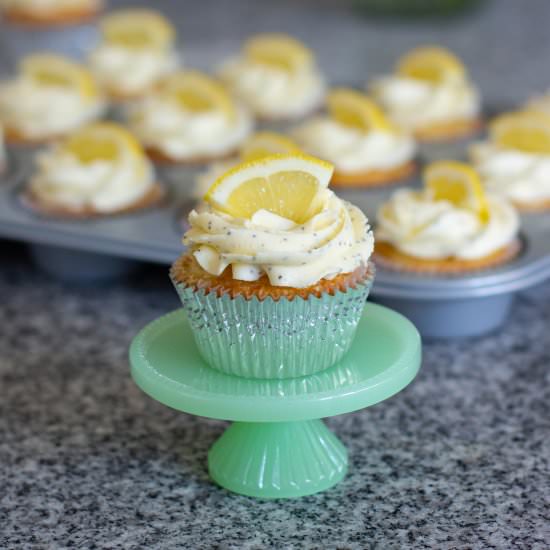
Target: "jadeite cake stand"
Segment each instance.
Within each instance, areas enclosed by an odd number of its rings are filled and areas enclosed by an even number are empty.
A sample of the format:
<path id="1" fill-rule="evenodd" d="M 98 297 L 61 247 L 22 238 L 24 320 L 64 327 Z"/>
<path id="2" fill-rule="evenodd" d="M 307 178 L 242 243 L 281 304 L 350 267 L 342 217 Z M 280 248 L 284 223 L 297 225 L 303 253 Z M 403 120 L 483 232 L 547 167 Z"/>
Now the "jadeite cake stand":
<path id="1" fill-rule="evenodd" d="M 397 393 L 413 380 L 421 363 L 421 342 L 417 330 L 406 318 L 388 308 L 368 303 L 359 324 L 356 337 L 350 350 L 338 364 L 321 373 L 296 379 L 276 380 L 245 379 L 224 374 L 209 367 L 199 355 L 184 312 L 179 310 L 162 317 L 148 325 L 135 337 L 130 349 L 132 376 L 139 387 L 156 400 L 172 408 L 196 415 L 234 422 L 214 444 L 207 455 L 210 477 L 219 485 L 237 493 L 260 498 L 283 498 L 303 496 L 325 490 L 340 481 L 347 471 L 347 452 L 344 446 L 320 419 L 353 411 L 373 405 Z"/>

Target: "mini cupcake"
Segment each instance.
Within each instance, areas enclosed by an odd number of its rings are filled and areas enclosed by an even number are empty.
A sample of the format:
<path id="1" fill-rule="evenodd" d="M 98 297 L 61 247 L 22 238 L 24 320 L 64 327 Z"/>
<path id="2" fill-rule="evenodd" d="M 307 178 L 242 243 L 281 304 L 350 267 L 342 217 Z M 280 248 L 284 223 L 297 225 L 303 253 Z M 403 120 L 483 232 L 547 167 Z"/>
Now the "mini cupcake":
<path id="1" fill-rule="evenodd" d="M 63 136 L 101 116 L 105 109 L 105 104 L 93 78 L 87 70 L 78 64 L 63 57 L 51 54 L 38 54 L 25 57 L 20 64 L 17 76 L 12 80 L 0 82 L 0 121 L 4 127 L 8 143 L 22 143 L 27 144 L 40 143 Z"/>
<path id="2" fill-rule="evenodd" d="M 292 135 L 305 151 L 329 161 L 335 165 L 335 173 L 331 183 L 334 186 L 369 187 L 388 184 L 410 176 L 415 170 L 414 158 L 416 150 L 414 141 L 409 134 L 389 122 L 378 106 L 366 95 L 349 89 L 337 89 L 328 94 L 328 115 L 313 118 L 294 130 Z"/>
<path id="3" fill-rule="evenodd" d="M 190 228 L 183 238 L 188 250 L 172 267 L 171 276 L 183 304 L 200 353 L 210 366 L 226 373 L 249 378 L 289 378 L 307 375 L 326 369 L 338 361 L 349 350 L 373 277 L 373 267 L 368 263 L 373 247 L 373 238 L 366 218 L 358 208 L 337 198 L 327 187 L 332 173 L 332 165 L 305 155 L 276 155 L 240 165 L 219 178 L 210 189 L 203 204 L 189 215 Z"/>
<path id="4" fill-rule="evenodd" d="M 480 97 L 476 88 L 469 79 L 465 67 L 457 57 L 447 50 L 439 47 L 420 47 L 409 52 L 398 62 L 395 74 L 379 78 L 371 85 L 372 94 L 388 113 L 394 123 L 414 133 L 418 139 L 426 141 L 439 141 L 450 140 L 470 135 L 478 131 L 481 126 L 480 111 Z"/>
<path id="5" fill-rule="evenodd" d="M 76 132 L 38 155 L 36 170 L 23 195 L 24 202 L 38 212 L 55 216 L 80 218 L 110 215 L 139 210 L 157 204 L 163 195 L 163 188 L 156 182 L 153 168 L 138 143 L 128 131 L 115 123 L 95 123 Z"/>
<path id="6" fill-rule="evenodd" d="M 518 238 L 519 222 L 517 213 L 507 200 L 497 195 L 485 194 L 477 174 L 469 165 L 451 161 L 440 161 L 429 165 L 425 173 L 425 187 L 421 190 L 402 189 L 395 192 L 387 203 L 381 206 L 377 215 L 375 260 L 379 266 L 395 270 L 436 274 L 457 274 L 496 266 L 510 260 L 518 254 L 520 247 Z"/>
<path id="7" fill-rule="evenodd" d="M 235 102 L 221 84 L 204 74 L 194 71 L 174 73 L 166 79 L 147 97 L 128 108 L 128 124 L 144 145 L 153 160 L 160 162 L 179 164 L 199 164 L 234 155 L 241 143 L 245 140 L 252 130 L 252 121 L 247 111 Z"/>
<path id="8" fill-rule="evenodd" d="M 144 9 L 127 9 L 117 11 L 102 18 L 100 22 L 101 42 L 92 52 L 89 59 L 92 70 L 110 98 L 116 100 L 125 100 L 143 96 L 161 79 L 178 68 L 180 61 L 175 48 L 176 31 L 168 20 L 156 11 Z"/>
<path id="9" fill-rule="evenodd" d="M 253 37 L 246 42 L 240 54 L 223 64 L 219 72 L 220 76 L 230 87 L 233 91 L 260 119 L 268 121 L 293 120 L 304 117 L 321 106 L 325 91 L 325 81 L 316 65 L 313 53 L 298 40 L 283 34 L 261 34 Z"/>
<path id="10" fill-rule="evenodd" d="M 241 163 L 256 160 L 276 154 L 286 154 L 299 153 L 300 149 L 297 144 L 284 135 L 273 132 L 265 131 L 260 131 L 250 136 L 240 147 L 237 155 L 233 158 L 213 163 L 204 171 L 197 175 L 193 196 L 199 199 L 202 199 L 216 179 L 235 166 Z"/>
<path id="11" fill-rule="evenodd" d="M 550 208 L 550 112 L 536 111 L 520 111 L 499 116 L 489 125 L 489 140 L 472 145 L 470 149 L 470 156 L 481 176 L 484 184 L 490 192 L 500 194 L 512 201 L 516 207 L 522 211 L 538 211 Z"/>
<path id="12" fill-rule="evenodd" d="M 94 18 L 101 10 L 103 6 L 103 0 L 0 0 L 0 10 L 3 16 L 9 23 L 39 27 L 58 26 L 78 24 L 87 22 Z"/>

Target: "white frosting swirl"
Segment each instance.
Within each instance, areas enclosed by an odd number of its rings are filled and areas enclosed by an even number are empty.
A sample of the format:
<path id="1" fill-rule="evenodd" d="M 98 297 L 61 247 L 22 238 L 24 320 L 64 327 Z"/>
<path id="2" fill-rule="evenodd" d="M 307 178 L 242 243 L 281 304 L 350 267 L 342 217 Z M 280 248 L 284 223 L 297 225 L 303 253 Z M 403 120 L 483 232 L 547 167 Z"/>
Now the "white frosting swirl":
<path id="1" fill-rule="evenodd" d="M 427 191 L 418 191 L 403 189 L 395 192 L 389 201 L 380 208 L 377 218 L 376 237 L 378 241 L 388 242 L 401 251 L 409 255 L 426 259 L 442 259 L 450 257 L 461 259 L 474 259 L 486 256 L 511 243 L 517 235 L 519 228 L 519 219 L 515 209 L 505 200 L 495 195 L 488 195 L 489 221 L 485 224 L 471 211 L 457 207 L 447 201 L 434 201 Z"/>
<path id="2" fill-rule="evenodd" d="M 322 193 L 322 209 L 304 224 L 300 225 L 265 210 L 259 210 L 249 219 L 234 218 L 207 205 L 203 205 L 197 210 L 192 211 L 189 217 L 191 228 L 184 236 L 184 244 L 191 248 L 196 259 L 203 269 L 212 275 L 219 275 L 231 264 L 233 279 L 249 281 L 257 280 L 265 273 L 272 285 L 301 288 L 315 284 L 322 279 L 331 279 L 339 274 L 352 272 L 362 264 L 366 264 L 372 252 L 374 240 L 367 219 L 358 208 L 339 199 L 332 191 L 325 189 Z"/>
<path id="3" fill-rule="evenodd" d="M 127 48 L 117 45 L 104 43 L 98 46 L 91 54 L 90 59 L 91 68 L 101 84 L 108 90 L 124 95 L 134 95 L 139 94 L 149 89 L 160 79 L 178 68 L 180 61 L 175 51 L 158 51 L 153 49 L 141 50 Z"/>
<path id="4" fill-rule="evenodd" d="M 473 145 L 470 151 L 472 159 L 483 180 L 485 186 L 491 191 L 505 196 L 516 203 L 529 203 L 550 200 L 550 155 L 529 153 L 510 149 L 505 149 L 493 143 L 487 142 Z"/>
<path id="5" fill-rule="evenodd" d="M 132 205 L 147 193 L 155 183 L 153 168 L 146 158 L 137 158 L 129 154 L 122 154 L 116 161 L 98 160 L 88 163 L 83 163 L 75 156 L 60 146 L 54 146 L 37 156 L 37 170 L 30 182 L 30 188 L 33 194 L 45 202 L 76 209 L 90 207 L 101 213 L 110 213 Z"/>
<path id="6" fill-rule="evenodd" d="M 159 95 L 152 95 L 130 107 L 128 111 L 129 124 L 134 132 L 146 146 L 154 148 L 172 158 L 180 160 L 191 160 L 201 157 L 223 156 L 235 150 L 250 133 L 252 129 L 252 121 L 248 113 L 243 108 L 237 108 L 235 119 L 231 120 L 221 111 L 194 112 L 185 110 L 176 102 Z"/>
<path id="7" fill-rule="evenodd" d="M 105 104 L 101 98 L 86 98 L 73 89 L 60 86 L 46 85 L 24 76 L 19 76 L 13 80 L 0 83 L 0 118 L 5 127 L 13 129 L 25 136 L 31 138 L 45 138 L 65 134 L 74 129 L 101 116 L 105 109 Z"/>
<path id="8" fill-rule="evenodd" d="M 468 80 L 460 78 L 452 78 L 436 84 L 421 80 L 395 75 L 379 78 L 372 86 L 372 93 L 381 104 L 395 123 L 406 129 L 413 130 L 439 123 L 456 120 L 472 119 L 478 116 L 480 111 L 480 99 L 478 91 Z"/>
<path id="9" fill-rule="evenodd" d="M 93 11 L 101 6 L 101 0 L 0 0 L 0 8 L 8 10 L 12 9 L 21 12 L 31 12 L 54 13 L 60 11 L 75 10 L 77 9 L 88 8 Z"/>
<path id="10" fill-rule="evenodd" d="M 293 138 L 309 153 L 327 160 L 334 164 L 337 170 L 341 172 L 353 172 L 390 169 L 404 164 L 412 159 L 415 154 L 415 144 L 413 139 L 406 134 L 385 132 L 376 130 L 366 133 L 358 129 L 347 127 L 328 117 L 317 117 L 297 128 L 292 133 Z"/>
<path id="11" fill-rule="evenodd" d="M 233 90 L 235 94 L 253 110 L 256 115 L 269 119 L 297 118 L 305 115 L 317 108 L 322 102 L 325 92 L 325 81 L 315 66 L 308 65 L 300 70 L 293 72 L 262 64 L 253 62 L 242 56 L 228 61 L 219 69 L 220 76 Z"/>

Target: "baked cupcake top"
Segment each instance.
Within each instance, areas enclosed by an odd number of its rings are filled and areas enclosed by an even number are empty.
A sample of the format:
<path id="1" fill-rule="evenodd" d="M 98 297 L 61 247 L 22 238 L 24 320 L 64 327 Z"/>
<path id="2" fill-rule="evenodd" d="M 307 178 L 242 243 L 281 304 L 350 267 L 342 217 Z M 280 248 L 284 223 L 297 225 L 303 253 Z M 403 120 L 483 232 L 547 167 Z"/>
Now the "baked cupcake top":
<path id="1" fill-rule="evenodd" d="M 137 102 L 128 109 L 128 120 L 131 127 L 145 146 L 160 152 L 173 159 L 192 160 L 213 158 L 232 154 L 252 130 L 252 121 L 247 111 L 235 102 L 221 84 L 214 79 L 197 71 L 177 72 L 163 80 L 153 92 L 142 100 Z"/>
<path id="2" fill-rule="evenodd" d="M 183 241 L 190 249 L 198 263 L 209 274 L 220 275 L 230 266 L 233 278 L 244 281 L 255 281 L 266 275 L 271 285 L 298 288 L 308 287 L 324 279 L 331 279 L 342 273 L 350 273 L 360 266 L 367 263 L 373 249 L 373 237 L 367 219 L 358 208 L 340 199 L 327 187 L 334 169 L 329 163 L 303 155 L 276 155 L 239 165 L 222 176 L 214 183 L 205 197 L 205 202 L 189 215 L 190 229 L 185 233 Z"/>
<path id="3" fill-rule="evenodd" d="M 34 200 L 44 205 L 53 205 L 73 210 L 86 210 L 99 213 L 109 213 L 124 209 L 146 195 L 155 183 L 153 168 L 142 150 L 140 145 L 126 129 L 116 123 L 95 123 L 84 128 L 39 154 L 36 161 L 36 171 L 29 182 L 29 190 Z"/>
<path id="4" fill-rule="evenodd" d="M 422 190 L 401 189 L 395 192 L 387 203 L 382 205 L 377 216 L 376 241 L 387 242 L 404 254 L 423 259 L 473 259 L 487 256 L 512 243 L 518 237 L 519 221 L 516 211 L 504 198 L 490 194 L 485 194 L 477 173 L 468 165 L 452 161 L 440 161 L 429 165 L 424 176 L 425 184 Z"/>
<path id="5" fill-rule="evenodd" d="M 101 19 L 99 24 L 101 35 L 101 42 L 90 55 L 90 65 L 99 82 L 110 94 L 124 98 L 143 94 L 160 79 L 176 69 L 181 62 L 175 50 L 175 30 L 168 20 L 156 11 L 144 9 L 127 9 L 114 12 Z"/>
<path id="6" fill-rule="evenodd" d="M 476 118 L 480 111 L 480 98 L 477 90 L 470 80 L 463 64 L 457 57 L 444 48 L 427 46 L 414 49 L 400 59 L 393 74 L 375 79 L 370 88 L 375 98 L 384 108 L 395 123 L 406 129 L 414 130 L 445 122 Z"/>
<path id="7" fill-rule="evenodd" d="M 0 120 L 4 125 L 9 138 L 11 133 L 23 138 L 38 139 L 63 135 L 100 116 L 106 107 L 92 75 L 82 66 L 66 58 L 51 54 L 36 54 L 25 57 L 19 65 L 18 74 L 12 79 L 0 83 Z"/>
<path id="8" fill-rule="evenodd" d="M 309 153 L 325 159 L 334 164 L 337 171 L 352 173 L 374 170 L 390 169 L 405 164 L 415 156 L 415 142 L 405 131 L 399 129 L 389 121 L 379 107 L 366 95 L 350 89 L 336 89 L 328 94 L 328 115 L 313 118 L 295 129 L 292 134 L 295 140 Z"/>
<path id="9" fill-rule="evenodd" d="M 492 192 L 505 196 L 519 205 L 528 205 L 550 200 L 550 112 L 538 111 L 522 111 L 505 114 L 498 117 L 489 124 L 489 140 L 472 145 L 470 155 L 483 180 L 484 185 Z"/>
<path id="10" fill-rule="evenodd" d="M 258 117 L 268 119 L 291 119 L 303 116 L 311 112 L 321 104 L 325 89 L 324 79 L 316 66 L 313 54 L 307 47 L 297 40 L 284 34 L 260 34 L 249 39 L 238 56 L 230 59 L 222 65 L 219 71 L 220 76 L 232 89 L 236 95 L 252 109 Z"/>

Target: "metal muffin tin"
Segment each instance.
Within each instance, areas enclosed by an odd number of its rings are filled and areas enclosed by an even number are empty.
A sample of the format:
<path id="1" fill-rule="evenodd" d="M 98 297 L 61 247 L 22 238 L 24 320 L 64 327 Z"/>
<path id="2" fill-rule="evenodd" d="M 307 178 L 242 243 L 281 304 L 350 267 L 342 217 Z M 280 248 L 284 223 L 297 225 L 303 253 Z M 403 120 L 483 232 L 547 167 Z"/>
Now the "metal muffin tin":
<path id="1" fill-rule="evenodd" d="M 165 204 L 137 213 L 86 220 L 68 221 L 38 215 L 21 204 L 20 195 L 32 170 L 33 150 L 10 151 L 8 171 L 0 178 L 0 236 L 33 243 L 33 257 L 48 271 L 67 279 L 94 280 L 120 275 L 133 265 L 127 260 L 141 260 L 169 264 L 182 252 L 181 236 L 186 215 L 194 203 L 192 194 L 197 168 L 158 167 L 159 178 L 168 188 Z M 478 335 L 496 329 L 505 319 L 516 293 L 550 279 L 550 213 L 522 215 L 523 250 L 517 258 L 499 267 L 462 276 L 424 276 L 378 269 L 372 294 L 373 298 L 403 313 L 413 321 L 424 336 L 450 338 Z M 359 206 L 373 222 L 377 208 L 398 186 L 370 190 L 342 190 L 337 194 Z M 436 158 L 464 158 L 465 142 L 451 145 L 422 145 L 420 152 L 422 158 L 432 160 Z M 418 177 L 406 184 L 420 186 Z"/>

